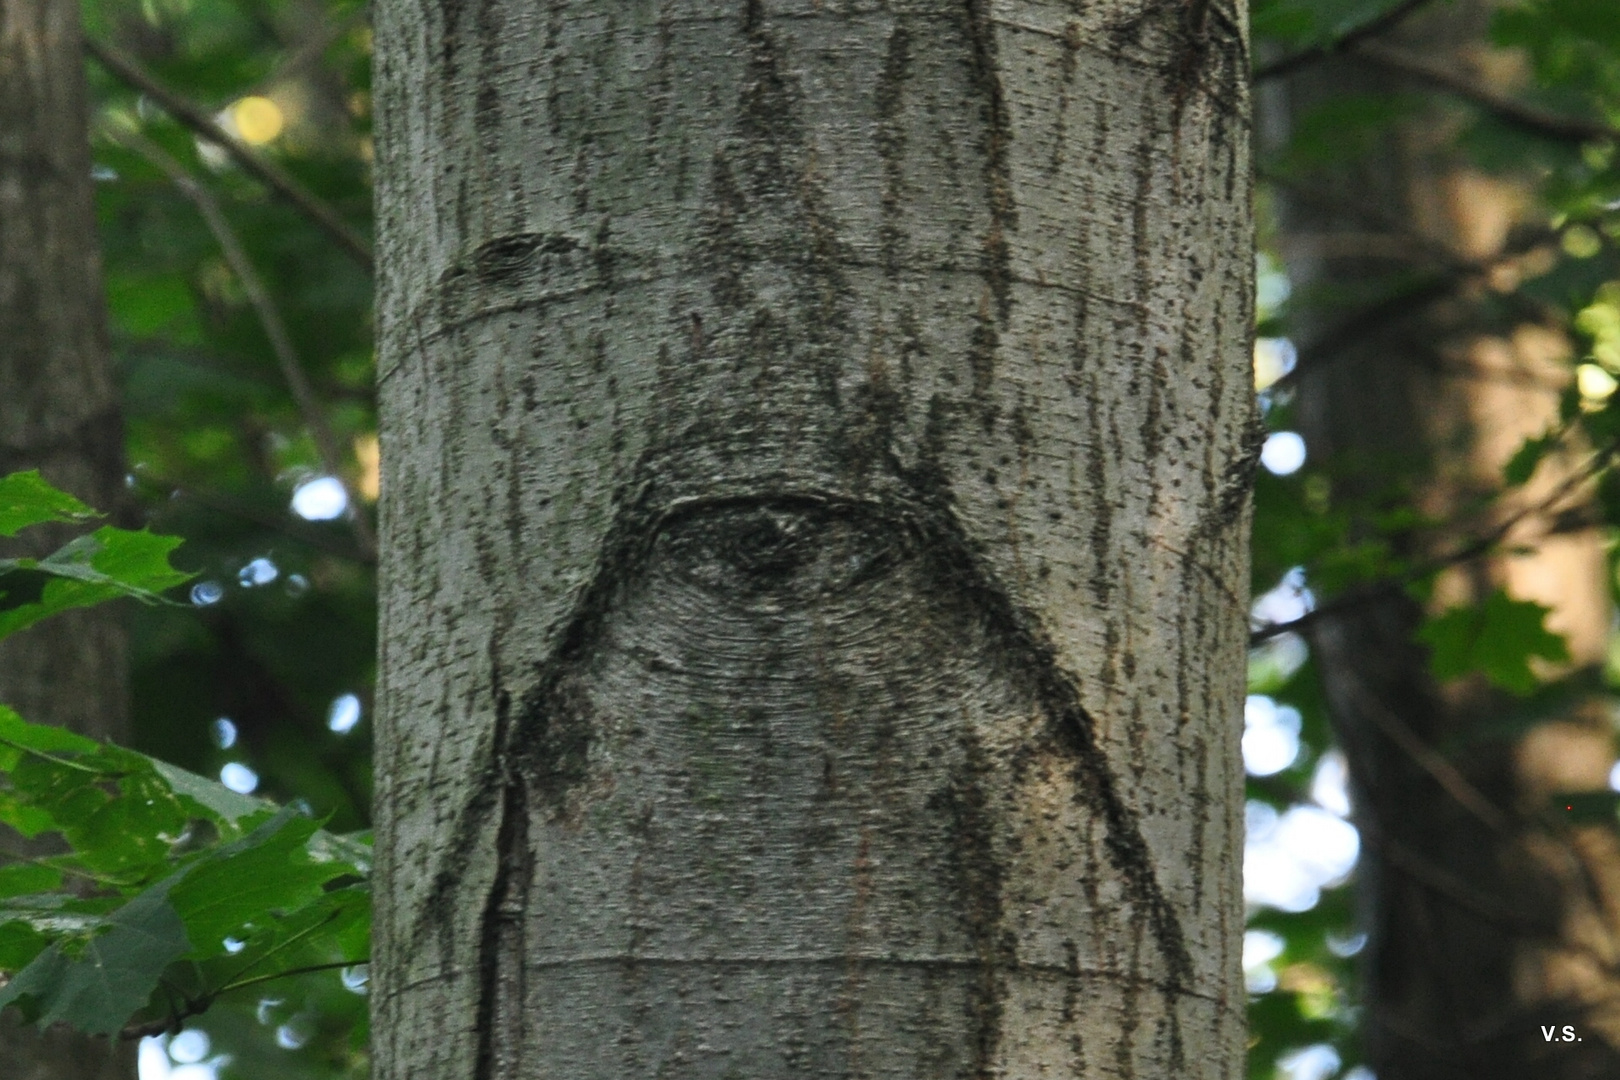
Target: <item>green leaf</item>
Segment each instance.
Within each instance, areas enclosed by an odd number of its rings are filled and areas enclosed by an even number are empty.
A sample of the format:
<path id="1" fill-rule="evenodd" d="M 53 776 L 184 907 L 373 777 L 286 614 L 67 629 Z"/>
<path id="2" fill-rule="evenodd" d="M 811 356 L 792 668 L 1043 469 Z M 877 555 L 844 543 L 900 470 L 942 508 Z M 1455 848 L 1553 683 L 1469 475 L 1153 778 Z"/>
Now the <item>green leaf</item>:
<path id="1" fill-rule="evenodd" d="M 55 937 L 84 937 L 108 925 L 105 913 L 87 909 L 98 905 L 81 901 L 78 897 L 68 894 L 45 893 L 13 898 L 0 904 L 0 926 L 15 924 L 23 925 L 38 933 Z"/>
<path id="2" fill-rule="evenodd" d="M 172 568 L 168 555 L 183 542 L 179 538 L 107 526 L 72 541 L 42 560 L 22 559 L 0 561 L 0 586 L 7 590 L 0 602 L 0 638 L 60 612 L 126 596 L 150 603 L 161 603 L 161 591 L 188 580 L 192 575 Z M 39 586 L 39 575 L 47 575 L 49 579 Z"/>
<path id="3" fill-rule="evenodd" d="M 65 1022 L 89 1034 L 116 1034 L 128 1017 L 146 1004 L 166 967 L 191 949 L 185 927 L 166 894 L 185 875 L 183 871 L 144 892 L 108 917 L 109 930 L 91 939 L 78 956 L 69 956 L 61 941 L 51 945 L 0 990 L 0 1008 L 25 999 L 41 1031 L 55 1022 Z"/>
<path id="4" fill-rule="evenodd" d="M 94 740 L 59 727 L 29 723 L 11 708 L 0 704 L 0 740 L 13 747 L 49 754 L 90 754 L 100 750 L 102 745 Z M 7 764 L 0 763 L 0 767 L 11 767 Z"/>
<path id="5" fill-rule="evenodd" d="M 1504 467 L 1504 481 L 1510 486 L 1519 486 L 1528 481 L 1549 450 L 1556 446 L 1559 440 L 1556 432 L 1548 432 L 1538 436 L 1526 439 Z"/>
<path id="6" fill-rule="evenodd" d="M 49 866 L 31 863 L 24 863 L 0 867 L 0 897 L 8 898 L 31 894 L 48 893 L 60 889 L 62 885 L 62 873 Z"/>
<path id="7" fill-rule="evenodd" d="M 63 492 L 46 482 L 36 469 L 0 477 L 0 536 L 11 537 L 24 527 L 47 522 L 83 522 L 99 515 L 72 495 Z"/>
<path id="8" fill-rule="evenodd" d="M 47 811 L 28 804 L 11 791 L 0 790 L 0 824 L 4 824 L 26 838 L 32 838 L 58 827 L 54 817 Z"/>
<path id="9" fill-rule="evenodd" d="M 1529 663 L 1532 656 L 1551 662 L 1568 661 L 1569 653 L 1562 637 L 1546 629 L 1543 622 L 1550 609 L 1531 601 L 1514 600 L 1498 589 L 1481 606 L 1453 608 L 1428 621 L 1418 632 L 1417 639 L 1431 647 L 1430 668 L 1437 679 L 1448 680 L 1477 671 L 1493 684 L 1521 696 L 1533 692 L 1539 683 Z"/>
<path id="10" fill-rule="evenodd" d="M 334 834 L 323 829 L 316 832 L 310 839 L 307 845 L 311 858 L 318 862 L 341 861 L 361 876 L 369 877 L 372 866 L 372 842 L 369 830 L 362 833 L 350 834 Z"/>
<path id="11" fill-rule="evenodd" d="M 366 959 L 370 943 L 370 892 L 364 885 L 356 885 L 335 889 L 268 926 L 256 929 L 246 940 L 246 948 L 229 959 L 228 965 L 217 959 L 211 963 L 222 970 L 221 985 L 227 986 L 243 977 L 260 978 L 309 965 Z"/>
<path id="12" fill-rule="evenodd" d="M 215 781 L 156 759 L 149 759 L 154 769 L 169 785 L 172 791 L 201 816 L 210 818 L 221 824 L 235 826 L 244 818 L 257 813 L 275 810 L 274 805 L 264 800 L 236 792 Z"/>
<path id="13" fill-rule="evenodd" d="M 190 579 L 192 574 L 174 569 L 170 564 L 169 556 L 183 541 L 180 537 L 156 535 L 144 529 L 135 531 L 104 527 L 85 538 L 92 573 L 86 580 L 109 581 L 125 587 L 132 595 L 143 592 L 155 600 L 156 594 Z M 53 569 L 56 559 L 75 546 L 71 544 L 42 563 L 46 569 Z"/>
<path id="14" fill-rule="evenodd" d="M 15 712 L 0 705 L 0 766 L 6 767 L 9 786 L 0 795 L 0 819 L 31 836 L 47 830 L 60 831 L 71 847 L 74 866 L 137 882 L 167 873 L 170 854 L 194 815 L 145 756 L 49 726 L 25 723 Z M 70 856 L 59 856 L 52 863 L 61 866 Z"/>
<path id="15" fill-rule="evenodd" d="M 62 831 L 85 866 L 101 874 L 151 876 L 146 868 L 161 867 L 185 830 L 190 816 L 164 780 L 152 770 L 138 769 L 119 779 L 117 793 L 81 821 L 64 824 Z"/>
<path id="16" fill-rule="evenodd" d="M 0 924 L 0 972 L 15 972 L 25 967 L 49 945 L 51 939 L 25 922 L 12 921 Z"/>
<path id="17" fill-rule="evenodd" d="M 195 945 L 192 955 L 201 958 L 224 953 L 223 940 L 227 937 L 245 938 L 249 925 L 267 925 L 274 917 L 300 909 L 320 899 L 326 883 L 354 871 L 341 861 L 318 863 L 311 859 L 305 846 L 318 828 L 317 824 L 286 809 L 245 838 L 223 848 L 200 865 L 174 890 L 173 901 Z"/>
<path id="18" fill-rule="evenodd" d="M 63 578 L 84 583 L 116 585 L 125 593 L 152 600 L 163 590 L 188 580 L 192 575 L 174 569 L 169 563 L 169 554 L 184 541 L 177 537 L 156 535 L 144 530 L 134 531 L 105 526 L 88 535 L 75 539 L 44 559 L 28 564 L 33 568 Z"/>

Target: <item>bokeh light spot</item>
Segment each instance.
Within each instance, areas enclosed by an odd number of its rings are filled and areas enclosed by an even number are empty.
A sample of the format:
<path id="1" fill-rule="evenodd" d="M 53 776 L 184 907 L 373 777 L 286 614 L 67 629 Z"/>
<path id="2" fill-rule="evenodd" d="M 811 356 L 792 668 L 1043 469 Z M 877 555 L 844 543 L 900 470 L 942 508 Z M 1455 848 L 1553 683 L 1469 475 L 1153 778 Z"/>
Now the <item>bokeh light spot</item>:
<path id="1" fill-rule="evenodd" d="M 250 794 L 258 787 L 259 777 L 251 768 L 239 762 L 229 762 L 220 770 L 220 780 L 223 785 L 233 791 L 243 794 Z"/>
<path id="2" fill-rule="evenodd" d="M 359 964 L 341 969 L 341 979 L 345 988 L 353 993 L 363 995 L 368 992 L 369 984 L 369 966 L 365 964 Z"/>
<path id="3" fill-rule="evenodd" d="M 237 133 L 244 141 L 252 145 L 262 145 L 275 139 L 283 130 L 286 121 L 282 110 L 273 100 L 257 95 L 241 98 L 230 107 L 230 118 Z"/>
<path id="4" fill-rule="evenodd" d="M 244 587 L 262 586 L 273 582 L 279 575 L 279 568 L 267 557 L 258 557 L 246 564 L 238 573 L 238 582 Z"/>
<path id="5" fill-rule="evenodd" d="M 216 581 L 202 581 L 193 586 L 190 592 L 190 598 L 192 603 L 197 606 L 208 606 L 218 602 L 223 598 L 224 588 Z"/>
<path id="6" fill-rule="evenodd" d="M 1288 1080 L 1327 1080 L 1338 1072 L 1342 1063 L 1340 1055 L 1329 1045 L 1324 1043 L 1308 1046 L 1291 1052 L 1278 1059 L 1278 1076 Z"/>
<path id="7" fill-rule="evenodd" d="M 1253 365 L 1255 388 L 1262 392 L 1293 371 L 1297 363 L 1297 349 L 1288 338 L 1262 338 L 1257 339 L 1254 346 Z"/>
<path id="8" fill-rule="evenodd" d="M 1586 363 L 1578 366 L 1576 374 L 1577 387 L 1583 400 L 1596 403 L 1607 400 L 1615 391 L 1618 384 L 1616 378 L 1601 366 L 1591 363 Z"/>
<path id="9" fill-rule="evenodd" d="M 294 492 L 291 505 L 294 513 L 306 520 L 318 521 L 335 519 L 344 513 L 348 504 L 347 494 L 341 482 L 336 477 L 324 476 L 309 481 L 299 486 Z"/>
<path id="10" fill-rule="evenodd" d="M 204 1031 L 194 1029 L 180 1031 L 171 1038 L 168 1048 L 168 1053 L 175 1062 L 181 1064 L 190 1064 L 199 1062 L 208 1056 L 210 1048 L 210 1039 Z"/>
<path id="11" fill-rule="evenodd" d="M 359 700 L 354 694 L 344 694 L 334 700 L 329 710 L 327 725 L 330 731 L 340 734 L 346 734 L 356 726 L 361 718 L 361 705 Z"/>
<path id="12" fill-rule="evenodd" d="M 1306 461 L 1306 445 L 1302 436 L 1294 431 L 1273 432 L 1266 440 L 1261 451 L 1261 463 L 1273 475 L 1286 476 L 1298 471 Z"/>
<path id="13" fill-rule="evenodd" d="M 1242 740 L 1242 753 L 1246 771 L 1256 777 L 1270 776 L 1290 766 L 1298 757 L 1300 746 L 1301 714 L 1291 706 L 1280 706 L 1271 698 L 1261 695 L 1249 695 L 1245 705 L 1245 728 Z"/>

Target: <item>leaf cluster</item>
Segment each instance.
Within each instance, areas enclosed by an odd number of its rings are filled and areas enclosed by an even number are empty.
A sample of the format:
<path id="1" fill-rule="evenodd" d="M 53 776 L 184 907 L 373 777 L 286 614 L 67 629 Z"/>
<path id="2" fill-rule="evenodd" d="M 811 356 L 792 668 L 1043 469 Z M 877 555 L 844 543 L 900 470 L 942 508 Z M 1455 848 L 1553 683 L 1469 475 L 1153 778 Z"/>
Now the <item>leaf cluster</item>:
<path id="1" fill-rule="evenodd" d="M 169 1030 L 209 1007 L 218 996 L 309 970 L 364 963 L 369 945 L 369 845 L 363 837 L 333 835 L 295 807 L 277 807 L 136 751 L 95 741 L 62 729 L 29 723 L 0 705 L 0 824 L 12 834 L 0 861 L 0 1008 L 13 1005 L 42 1027 L 61 1022 L 95 1035 Z M 61 610 L 125 596 L 163 604 L 162 592 L 191 578 L 168 564 L 177 539 L 105 526 L 40 560 L 10 560 L 0 580 L 8 587 L 0 614 L 0 638 Z M 47 523 L 84 523 L 95 514 L 30 471 L 0 478 L 0 535 Z M 45 579 L 32 594 L 14 584 L 22 574 Z"/>

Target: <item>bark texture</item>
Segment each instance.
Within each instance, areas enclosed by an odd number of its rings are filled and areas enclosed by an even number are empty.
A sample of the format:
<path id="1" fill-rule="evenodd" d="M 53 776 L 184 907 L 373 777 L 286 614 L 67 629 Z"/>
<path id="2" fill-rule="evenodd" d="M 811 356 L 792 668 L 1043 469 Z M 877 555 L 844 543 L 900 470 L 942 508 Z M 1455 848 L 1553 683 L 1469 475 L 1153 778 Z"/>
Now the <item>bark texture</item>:
<path id="1" fill-rule="evenodd" d="M 118 507 L 123 491 L 122 428 L 106 340 L 99 257 L 92 203 L 92 182 L 78 8 L 76 0 L 0 0 L 0 475 L 30 467 L 100 510 Z M 123 738 L 127 721 L 127 638 L 119 613 L 106 607 L 60 615 L 0 643 L 0 700 L 35 722 L 57 724 L 97 738 Z M 0 1076 L 22 1080 L 110 1080 L 134 1076 L 133 1050 L 59 1030 L 42 1038 L 8 1017 L 0 1021 Z M 6 547 L 5 554 L 46 555 L 76 531 L 38 528 Z"/>
<path id="2" fill-rule="evenodd" d="M 377 800 L 379 851 L 374 1067 L 382 1080 L 706 1077 L 1238 1077 L 1242 1063 L 1239 728 L 1253 419 L 1246 48 L 1242 13 L 1219 4 L 626 0 L 407 2 L 379 10 L 383 604 Z"/>
<path id="3" fill-rule="evenodd" d="M 1381 1080 L 1620 1076 L 1612 957 L 1619 943 L 1620 853 L 1611 829 L 1548 827 L 1548 802 L 1554 792 L 1603 789 L 1613 757 L 1611 729 L 1600 705 L 1575 696 L 1551 721 L 1524 732 L 1525 705 L 1478 682 L 1437 686 L 1413 637 L 1426 611 L 1396 589 L 1388 597 L 1323 621 L 1310 634 L 1337 730 L 1349 758 L 1364 849 L 1357 877 L 1361 914 L 1370 939 L 1363 960 L 1366 1060 Z M 1512 288 L 1519 264 L 1511 257 L 1528 203 L 1514 177 L 1486 176 L 1469 165 L 1453 143 L 1463 117 L 1437 104 L 1397 125 L 1363 163 L 1304 180 L 1286 203 L 1286 251 L 1297 288 L 1354 295 L 1398 275 L 1434 274 L 1436 284 L 1344 333 L 1343 313 L 1300 312 L 1303 340 L 1339 333 L 1346 347 L 1299 376 L 1298 416 L 1314 457 L 1399 469 L 1418 509 L 1438 520 L 1459 519 L 1478 534 L 1555 489 L 1586 456 L 1581 447 L 1544 466 L 1532 484 L 1493 516 L 1467 511 L 1501 484 L 1502 468 L 1523 441 L 1555 426 L 1568 346 L 1559 332 L 1485 290 Z M 1554 608 L 1548 625 L 1567 636 L 1575 666 L 1601 665 L 1610 629 L 1603 539 L 1593 531 L 1559 524 L 1577 494 L 1519 523 L 1502 546 L 1529 545 L 1533 554 L 1478 561 L 1442 575 L 1431 607 L 1480 602 L 1497 587 Z M 1397 44 L 1482 81 L 1512 65 L 1485 63 L 1490 3 L 1472 1 L 1434 12 L 1404 29 Z M 1290 81 L 1282 105 L 1297 116 L 1332 97 L 1391 89 L 1390 74 L 1350 59 Z M 1338 477 L 1336 495 L 1375 500 L 1377 480 Z M 1456 547 L 1460 538 L 1419 535 L 1410 553 L 1419 559 Z M 1541 1027 L 1574 1024 L 1582 1041 L 1549 1043 Z M 1470 265 L 1497 268 L 1483 280 L 1455 270 Z"/>

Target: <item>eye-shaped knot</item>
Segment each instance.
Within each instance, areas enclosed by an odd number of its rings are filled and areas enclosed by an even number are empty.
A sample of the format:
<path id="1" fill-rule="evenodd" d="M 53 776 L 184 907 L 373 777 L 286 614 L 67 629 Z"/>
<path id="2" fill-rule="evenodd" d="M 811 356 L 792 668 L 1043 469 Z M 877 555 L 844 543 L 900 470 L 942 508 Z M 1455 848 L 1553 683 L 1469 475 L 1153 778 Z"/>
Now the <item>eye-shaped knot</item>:
<path id="1" fill-rule="evenodd" d="M 766 506 L 739 516 L 718 539 L 722 542 L 715 553 L 730 562 L 740 574 L 769 578 L 783 577 L 817 556 L 818 541 L 823 539 L 826 523 L 808 514 Z"/>
<path id="2" fill-rule="evenodd" d="M 840 591 L 883 570 L 908 546 L 902 529 L 866 507 L 804 499 L 765 499 L 729 502 L 688 510 L 664 524 L 655 549 L 655 560 L 689 581 L 714 592 L 747 596 L 769 593 L 801 598 Z"/>

